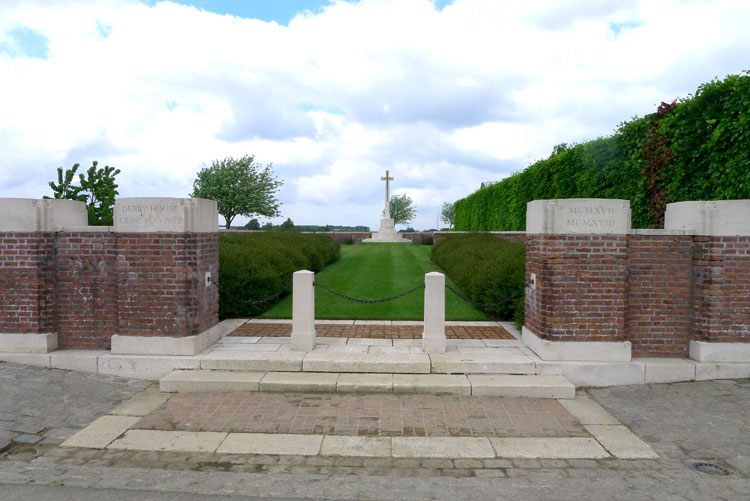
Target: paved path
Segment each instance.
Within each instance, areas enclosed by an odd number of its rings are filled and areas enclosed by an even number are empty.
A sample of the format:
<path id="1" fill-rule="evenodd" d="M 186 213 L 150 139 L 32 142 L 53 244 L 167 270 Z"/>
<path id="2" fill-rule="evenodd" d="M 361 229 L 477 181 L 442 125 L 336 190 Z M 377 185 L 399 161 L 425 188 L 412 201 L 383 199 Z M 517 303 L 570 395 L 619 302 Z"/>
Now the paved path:
<path id="1" fill-rule="evenodd" d="M 198 393 L 176 394 L 163 406 L 143 418 L 132 428 L 160 430 L 310 434 L 362 436 L 426 436 L 430 437 L 471 436 L 515 437 L 580 437 L 588 435 L 576 419 L 556 400 L 472 396 L 400 395 L 391 394 L 283 393 L 260 392 L 256 393 Z"/>
<path id="2" fill-rule="evenodd" d="M 317 323 L 315 327 L 317 336 L 322 337 L 345 338 L 403 339 L 422 339 L 423 325 L 379 325 L 372 321 L 368 324 L 335 324 Z M 512 340 L 516 338 L 500 325 L 447 325 L 445 329 L 447 339 L 505 339 Z M 254 321 L 244 324 L 228 335 L 233 336 L 284 337 L 291 335 L 291 323 L 262 323 Z"/>
<path id="3" fill-rule="evenodd" d="M 750 488 L 748 465 L 748 431 L 750 427 L 750 380 L 741 380 L 637 386 L 590 390 L 590 394 L 662 455 L 661 459 L 631 460 L 611 458 L 595 460 L 515 459 L 449 459 L 324 457 L 128 451 L 61 448 L 53 444 L 15 445 L 0 460 L 0 498 L 20 499 L 26 491 L 22 487 L 30 484 L 65 489 L 83 487 L 100 489 L 113 499 L 127 499 L 125 491 L 147 498 L 154 491 L 165 494 L 186 493 L 197 495 L 242 495 L 266 497 L 345 499 L 498 499 L 746 499 Z M 0 400 L 3 404 L 2 424 L 37 420 L 28 430 L 35 431 L 38 424 L 50 429 L 40 436 L 46 437 L 56 429 L 62 439 L 116 406 L 118 402 L 143 389 L 143 382 L 0 363 Z M 714 460 L 732 471 L 727 477 L 708 476 L 690 469 L 690 460 Z"/>

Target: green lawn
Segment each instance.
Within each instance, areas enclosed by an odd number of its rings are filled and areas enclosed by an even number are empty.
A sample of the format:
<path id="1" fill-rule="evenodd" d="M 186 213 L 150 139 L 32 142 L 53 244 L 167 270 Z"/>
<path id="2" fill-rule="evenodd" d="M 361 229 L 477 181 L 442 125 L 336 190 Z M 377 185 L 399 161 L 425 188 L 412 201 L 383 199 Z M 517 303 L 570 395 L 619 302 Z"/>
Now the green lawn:
<path id="1" fill-rule="evenodd" d="M 344 294 L 360 299 L 378 299 L 393 296 L 424 283 L 424 273 L 441 270 L 430 261 L 431 246 L 404 244 L 369 243 L 361 245 L 344 245 L 341 249 L 341 259 L 321 271 L 315 278 L 315 282 Z M 377 319 L 422 320 L 424 312 L 424 290 L 420 289 L 407 296 L 389 302 L 372 304 L 355 303 L 338 297 L 317 287 L 315 293 L 316 319 Z M 485 315 L 481 311 L 457 297 L 451 292 L 446 290 L 446 320 L 486 320 Z M 291 294 L 263 314 L 262 318 L 292 318 L 292 299 Z"/>

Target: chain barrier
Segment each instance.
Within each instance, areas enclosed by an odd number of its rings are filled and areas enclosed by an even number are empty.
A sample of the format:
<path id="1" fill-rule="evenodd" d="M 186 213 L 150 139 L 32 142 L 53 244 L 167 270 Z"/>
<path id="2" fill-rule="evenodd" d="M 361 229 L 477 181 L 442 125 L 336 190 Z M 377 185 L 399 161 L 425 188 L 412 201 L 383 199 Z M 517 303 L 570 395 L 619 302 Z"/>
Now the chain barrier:
<path id="1" fill-rule="evenodd" d="M 525 291 L 521 291 L 513 295 L 507 297 L 497 302 L 493 303 L 480 303 L 472 301 L 471 299 L 464 295 L 459 292 L 450 285 L 446 284 L 446 288 L 448 289 L 460 298 L 469 303 L 480 308 L 490 308 L 499 306 L 517 298 L 522 295 Z"/>
<path id="2" fill-rule="evenodd" d="M 266 303 L 279 298 L 285 292 L 291 288 L 292 282 L 287 283 L 285 287 L 280 290 L 279 292 L 264 299 L 252 301 L 250 301 L 240 298 L 221 288 L 218 283 L 211 278 L 208 278 L 208 281 L 216 286 L 220 293 L 225 295 L 236 302 L 250 306 L 254 306 Z"/>
<path id="3" fill-rule="evenodd" d="M 379 299 L 360 299 L 351 297 L 326 287 L 316 282 L 314 286 L 320 288 L 325 291 L 344 299 L 355 302 L 371 304 L 376 303 L 382 303 L 398 299 L 425 287 L 424 284 L 420 284 L 412 289 L 391 297 Z"/>

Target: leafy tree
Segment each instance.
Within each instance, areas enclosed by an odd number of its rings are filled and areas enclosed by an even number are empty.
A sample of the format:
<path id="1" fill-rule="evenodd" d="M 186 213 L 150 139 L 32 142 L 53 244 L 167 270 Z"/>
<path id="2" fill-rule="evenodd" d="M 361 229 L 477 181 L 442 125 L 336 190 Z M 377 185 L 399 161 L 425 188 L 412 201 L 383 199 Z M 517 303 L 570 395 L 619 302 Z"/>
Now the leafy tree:
<path id="1" fill-rule="evenodd" d="M 57 168 L 58 178 L 58 183 L 49 182 L 55 199 L 67 199 L 85 202 L 88 210 L 88 224 L 94 226 L 111 226 L 113 222 L 113 210 L 115 198 L 118 194 L 115 176 L 122 171 L 110 166 L 99 168 L 97 161 L 93 161 L 92 166 L 84 173 L 78 175 L 80 187 L 73 184 L 74 177 L 80 165 L 76 163 L 72 168 L 64 171 L 62 167 Z"/>
<path id="2" fill-rule="evenodd" d="M 446 223 L 449 224 L 449 228 L 453 228 L 455 216 L 455 209 L 453 203 L 446 202 L 442 204 L 441 216 L 441 220 Z"/>
<path id="3" fill-rule="evenodd" d="M 293 222 L 290 218 L 286 218 L 288 219 L 282 223 L 279 227 L 280 229 L 287 230 L 294 230 L 295 226 Z"/>
<path id="4" fill-rule="evenodd" d="M 94 161 L 92 167 L 89 168 L 85 177 L 82 173 L 79 177 L 82 190 L 86 195 L 86 202 L 88 210 L 89 225 L 97 225 L 111 226 L 113 223 L 113 209 L 115 201 L 115 197 L 120 193 L 116 190 L 118 186 L 115 182 L 115 176 L 121 172 L 113 167 L 107 166 L 103 168 L 97 168 L 98 163 Z"/>
<path id="5" fill-rule="evenodd" d="M 274 225 L 270 222 L 267 222 L 260 228 L 265 231 L 272 230 L 274 229 Z"/>
<path id="6" fill-rule="evenodd" d="M 268 164 L 264 167 L 254 162 L 254 156 L 247 155 L 237 159 L 230 157 L 221 160 L 214 160 L 211 165 L 200 170 L 193 184 L 193 191 L 190 196 L 196 198 L 203 198 L 215 200 L 218 206 L 218 212 L 224 217 L 227 229 L 231 228 L 231 222 L 237 215 L 248 216 L 255 214 L 270 217 L 278 216 L 280 203 L 275 197 L 277 189 L 283 184 L 273 176 L 272 165 Z"/>
<path id="7" fill-rule="evenodd" d="M 257 218 L 253 218 L 245 225 L 245 229 L 252 230 L 259 230 L 261 229 L 260 224 Z"/>
<path id="8" fill-rule="evenodd" d="M 390 200 L 390 214 L 392 219 L 394 219 L 395 224 L 409 224 L 416 216 L 416 207 L 410 197 L 406 194 L 392 196 Z"/>
<path id="9" fill-rule="evenodd" d="M 82 188 L 73 184 L 74 177 L 80 164 L 76 163 L 71 169 L 66 169 L 63 172 L 63 167 L 58 167 L 57 170 L 58 182 L 56 185 L 52 180 L 48 183 L 52 190 L 53 191 L 54 199 L 63 199 L 85 201 L 86 197 L 85 195 L 81 195 Z M 47 199 L 51 197 L 44 196 L 43 198 Z"/>

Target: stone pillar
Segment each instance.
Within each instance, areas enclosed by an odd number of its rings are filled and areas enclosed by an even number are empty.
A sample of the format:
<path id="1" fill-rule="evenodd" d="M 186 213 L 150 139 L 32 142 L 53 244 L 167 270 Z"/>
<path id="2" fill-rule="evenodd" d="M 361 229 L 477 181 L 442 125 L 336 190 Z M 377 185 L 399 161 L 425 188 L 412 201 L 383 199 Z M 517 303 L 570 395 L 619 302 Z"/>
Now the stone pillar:
<path id="1" fill-rule="evenodd" d="M 560 199 L 531 201 L 527 206 L 527 245 L 525 325 L 522 331 L 524 342 L 544 360 L 581 360 L 630 361 L 631 346 L 625 339 L 625 323 L 627 288 L 627 235 L 631 225 L 630 201 L 601 199 Z"/>
<path id="2" fill-rule="evenodd" d="M 314 293 L 314 273 L 306 270 L 303 270 L 293 273 L 293 318 L 291 338 L 291 349 L 297 351 L 312 351 L 315 346 L 315 339 L 316 335 L 314 322 L 315 318 Z"/>
<path id="3" fill-rule="evenodd" d="M 218 276 L 218 215 L 216 202 L 211 200 L 174 198 L 125 198 L 116 200 L 114 211 L 114 230 L 116 241 L 117 309 L 117 334 L 112 337 L 112 354 L 148 354 L 193 355 L 202 351 L 222 335 L 214 328 L 218 322 L 218 289 L 206 279 Z"/>
<path id="4" fill-rule="evenodd" d="M 87 211 L 84 202 L 65 200 L 42 200 L 11 198 L 2 198 L 0 205 L 0 351 L 15 352 L 45 353 L 58 348 L 55 295 L 55 233 L 60 227 L 70 225 L 80 226 L 87 224 Z"/>
<path id="5" fill-rule="evenodd" d="M 445 276 L 437 272 L 432 272 L 425 274 L 424 314 L 424 329 L 422 337 L 422 346 L 424 351 L 429 354 L 440 353 L 445 353 L 446 349 L 445 322 Z"/>
<path id="6" fill-rule="evenodd" d="M 665 216 L 665 229 L 682 230 L 693 234 L 694 245 L 693 262 L 693 295 L 692 330 L 693 338 L 690 343 L 690 357 L 700 361 L 725 362 L 750 362 L 750 200 L 728 200 L 724 201 L 693 201 L 668 204 Z"/>

